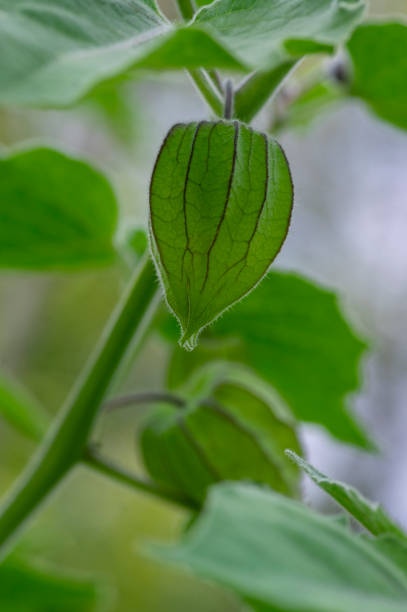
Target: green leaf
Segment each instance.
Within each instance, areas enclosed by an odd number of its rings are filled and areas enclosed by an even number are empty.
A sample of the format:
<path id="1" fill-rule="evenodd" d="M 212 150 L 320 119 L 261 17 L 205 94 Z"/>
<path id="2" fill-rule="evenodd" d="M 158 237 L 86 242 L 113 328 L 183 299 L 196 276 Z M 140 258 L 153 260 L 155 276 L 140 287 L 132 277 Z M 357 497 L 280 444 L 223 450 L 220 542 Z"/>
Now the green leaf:
<path id="1" fill-rule="evenodd" d="M 103 592 L 95 582 L 46 568 L 38 564 L 34 565 L 13 557 L 0 564 L 0 609 L 5 612 L 95 612 L 101 602 L 101 596 Z"/>
<path id="2" fill-rule="evenodd" d="M 205 122 L 178 124 L 171 129 L 164 142 L 157 159 L 152 178 L 150 192 L 150 234 L 154 258 L 165 292 L 168 304 L 180 323 L 182 333 L 181 344 L 188 349 L 194 348 L 201 331 L 227 308 L 250 292 L 266 273 L 281 247 L 287 234 L 292 206 L 293 190 L 289 168 L 284 153 L 277 142 L 237 122 Z"/>
<path id="3" fill-rule="evenodd" d="M 407 537 L 402 531 L 400 527 L 394 523 L 384 511 L 379 504 L 371 502 L 362 495 L 354 488 L 341 482 L 330 479 L 300 457 L 291 451 L 287 451 L 287 455 L 323 490 L 332 497 L 369 531 L 374 535 L 392 534 L 405 539 L 407 544 Z"/>
<path id="4" fill-rule="evenodd" d="M 48 423 L 48 419 L 46 414 L 42 408 L 32 396 L 20 385 L 8 378 L 0 375 L 0 415 L 11 425 L 23 434 L 35 440 L 41 439 L 46 429 Z"/>
<path id="5" fill-rule="evenodd" d="M 366 346 L 353 332 L 344 318 L 334 294 L 296 275 L 272 271 L 252 294 L 232 309 L 213 326 L 201 340 L 199 347 L 189 356 L 181 348 L 175 348 L 170 366 L 170 382 L 173 387 L 181 385 L 194 368 L 217 356 L 219 350 L 227 351 L 227 355 L 220 353 L 221 357 L 245 362 L 276 389 L 298 420 L 322 424 L 332 435 L 344 441 L 371 449 L 372 444 L 348 412 L 344 403 L 345 396 L 359 387 L 358 371 L 360 358 Z"/>
<path id="6" fill-rule="evenodd" d="M 267 483 L 274 489 L 289 495 L 298 495 L 299 471 L 287 458 L 283 451 L 292 443 L 301 451 L 292 419 L 276 393 L 245 368 L 217 362 L 200 371 L 190 382 L 184 393 L 188 398 L 186 407 L 182 409 L 169 406 L 162 407 L 149 419 L 141 434 L 141 447 L 145 464 L 153 479 L 167 488 L 171 488 L 199 503 L 203 501 L 209 485 L 222 480 L 248 480 Z"/>
<path id="7" fill-rule="evenodd" d="M 386 556 L 396 565 L 400 568 L 407 578 L 407 540 L 404 534 L 402 539 L 394 535 L 382 535 L 379 537 L 375 538 L 372 542 L 376 549 Z"/>
<path id="8" fill-rule="evenodd" d="M 407 129 L 407 86 L 405 76 L 407 69 L 407 26 L 400 23 L 384 23 L 380 24 L 366 24 L 359 26 L 348 43 L 348 48 L 353 64 L 353 83 L 351 89 L 351 93 L 365 101 L 377 115 L 403 129 Z"/>
<path id="9" fill-rule="evenodd" d="M 404 612 L 407 606 L 407 581 L 400 569 L 370 543 L 355 535 L 331 519 L 314 513 L 305 506 L 264 489 L 242 484 L 225 483 L 212 488 L 205 509 L 178 546 L 166 550 L 160 549 L 159 554 L 162 559 L 179 565 L 206 579 L 213 580 L 234 590 L 257 610 L 264 612 L 278 611 L 313 612 Z"/>
<path id="10" fill-rule="evenodd" d="M 128 234 L 126 242 L 137 258 L 141 258 L 148 249 L 148 237 L 145 230 L 140 227 L 136 227 L 131 230 Z"/>
<path id="11" fill-rule="evenodd" d="M 150 0 L 60 0 L 51 3 L 45 0 L 0 0 L 0 104 L 7 105 L 40 106 L 56 107 L 71 104 L 76 101 L 97 84 L 129 71 L 136 66 L 155 69 L 212 66 L 234 69 L 242 68 L 240 62 L 208 33 L 194 27 L 187 30 L 176 30 L 161 17 Z"/>
<path id="12" fill-rule="evenodd" d="M 0 160 L 0 268 L 52 269 L 99 265 L 112 262 L 115 256 L 113 241 L 117 218 L 117 207 L 114 193 L 105 176 L 84 162 L 48 148 L 37 148 L 29 150 L 13 152 Z"/>
<path id="13" fill-rule="evenodd" d="M 143 121 L 141 104 L 130 94 L 126 84 L 111 82 L 100 86 L 93 89 L 83 101 L 83 108 L 85 112 L 89 110 L 93 117 L 96 117 L 102 121 L 103 126 L 121 145 L 130 149 L 133 145 L 138 135 L 138 127 L 141 121 Z"/>
<path id="14" fill-rule="evenodd" d="M 203 7 L 192 23 L 185 27 L 177 28 L 165 20 L 150 0 L 59 0 L 51 3 L 47 0 L 0 0 L 0 104 L 7 105 L 58 107 L 72 104 L 101 82 L 126 74 L 134 68 L 147 68 L 156 70 L 190 68 L 215 68 L 250 71 L 259 68 L 268 71 L 289 59 L 301 57 L 304 53 L 327 52 L 344 41 L 362 14 L 363 2 L 348 0 L 291 0 L 283 3 L 279 0 L 254 0 L 249 3 L 239 0 L 219 0 L 211 6 Z"/>
<path id="15" fill-rule="evenodd" d="M 310 127 L 315 120 L 319 120 L 322 116 L 336 104 L 339 104 L 345 97 L 344 89 L 336 83 L 330 80 L 325 80 L 314 85 L 305 91 L 291 103 L 284 105 L 283 111 L 279 116 L 278 111 L 273 123 L 273 133 L 282 128 L 298 128 L 305 129 Z"/>
<path id="16" fill-rule="evenodd" d="M 284 2 L 280 0 L 219 0 L 197 13 L 194 23 L 207 26 L 216 33 L 217 38 L 245 64 L 250 64 L 253 68 L 269 70 L 290 58 L 297 58 L 309 53 L 330 52 L 339 44 L 345 41 L 352 30 L 362 17 L 364 9 L 364 2 L 357 0 L 288 0 Z"/>

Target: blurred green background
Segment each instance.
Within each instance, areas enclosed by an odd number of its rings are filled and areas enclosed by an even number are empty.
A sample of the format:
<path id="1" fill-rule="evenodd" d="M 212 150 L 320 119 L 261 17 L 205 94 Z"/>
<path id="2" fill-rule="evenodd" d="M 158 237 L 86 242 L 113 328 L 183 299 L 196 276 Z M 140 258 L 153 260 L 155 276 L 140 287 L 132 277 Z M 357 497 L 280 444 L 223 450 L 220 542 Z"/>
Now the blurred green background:
<path id="1" fill-rule="evenodd" d="M 324 471 L 359 486 L 367 494 L 384 502 L 401 522 L 407 525 L 407 498 L 403 465 L 407 459 L 403 441 L 407 420 L 404 403 L 407 391 L 404 374 L 407 363 L 405 310 L 407 288 L 405 280 L 405 244 L 407 176 L 407 136 L 373 118 L 359 103 L 349 102 L 325 115 L 306 131 L 286 131 L 280 135 L 293 168 L 297 199 L 292 231 L 277 265 L 301 271 L 338 289 L 354 324 L 371 340 L 372 352 L 365 364 L 365 384 L 355 406 L 381 447 L 381 456 L 368 456 L 335 443 L 310 426 L 303 435 L 312 463 L 324 465 Z M 39 515 L 18 548 L 42 559 L 100 577 L 109 586 L 114 612 L 232 611 L 241 609 L 231 595 L 150 560 L 141 550 L 151 540 L 172 541 L 183 528 L 187 516 L 177 508 L 125 488 L 81 468 L 68 478 Z M 0 146 L 6 147 L 37 138 L 89 159 L 106 170 L 117 191 L 122 209 L 122 236 L 134 225 L 146 226 L 148 181 L 155 156 L 165 132 L 174 122 L 202 118 L 207 112 L 187 77 L 181 73 L 157 75 L 138 73 L 132 81 L 101 87 L 74 109 L 65 111 L 16 111 L 0 109 Z M 125 266 L 78 274 L 0 274 L 0 315 L 3 323 L 0 338 L 1 369 L 22 381 L 52 416 L 58 409 L 85 362 L 126 281 L 128 271 Z M 108 454 L 133 471 L 143 471 L 134 439 L 145 409 L 128 409 L 100 417 L 94 435 Z M 160 389 L 164 383 L 168 349 L 157 336 L 152 336 L 120 385 L 120 391 Z M 35 450 L 33 444 L 0 421 L 0 494 L 6 490 Z M 371 2 L 371 15 L 387 16 L 407 13 L 406 0 L 378 0 Z M 309 485 L 304 494 L 313 505 L 324 507 L 327 501 Z M 171 1 L 160 3 L 168 15 L 175 15 Z M 269 118 L 266 109 L 257 122 L 265 126 Z"/>

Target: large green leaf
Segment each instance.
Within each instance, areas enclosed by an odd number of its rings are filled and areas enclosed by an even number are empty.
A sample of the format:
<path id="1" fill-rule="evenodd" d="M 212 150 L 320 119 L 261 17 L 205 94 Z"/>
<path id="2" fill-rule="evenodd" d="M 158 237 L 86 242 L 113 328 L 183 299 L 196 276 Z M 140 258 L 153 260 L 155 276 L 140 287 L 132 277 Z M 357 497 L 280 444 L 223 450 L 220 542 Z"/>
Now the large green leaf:
<path id="1" fill-rule="evenodd" d="M 219 0 L 198 12 L 194 23 L 208 26 L 213 29 L 220 41 L 228 48 L 232 50 L 241 61 L 254 67 L 268 70 L 291 57 L 300 57 L 305 54 L 326 51 L 332 51 L 335 46 L 343 42 L 361 18 L 364 10 L 364 2 L 359 0 L 250 0 Z"/>
<path id="2" fill-rule="evenodd" d="M 96 84 L 124 72 L 136 65 L 158 69 L 165 68 L 180 68 L 185 65 L 196 66 L 208 64 L 228 68 L 240 68 L 240 63 L 208 34 L 195 28 L 187 31 L 174 30 L 157 12 L 150 0 L 32 0 L 28 3 L 24 0 L 0 0 L 0 104 L 38 106 L 61 106 L 74 102 Z"/>
<path id="3" fill-rule="evenodd" d="M 381 24 L 366 24 L 359 26 L 348 43 L 348 47 L 353 63 L 353 81 L 351 93 L 365 101 L 377 115 L 403 129 L 407 129 L 407 82 L 405 77 L 407 70 L 407 25 L 399 23 L 383 23 Z"/>
<path id="4" fill-rule="evenodd" d="M 219 0 L 212 6 L 204 7 L 191 24 L 182 28 L 175 28 L 159 14 L 151 0 L 30 0 L 0 0 L 0 104 L 34 106 L 61 106 L 73 103 L 96 84 L 124 73 L 135 67 L 157 69 L 191 68 L 200 67 L 250 70 L 256 68 L 269 70 L 289 58 L 296 58 L 308 53 L 327 51 L 344 41 L 360 17 L 363 9 L 363 2 L 348 0 L 255 0 L 249 3 L 242 0 Z"/>
<path id="5" fill-rule="evenodd" d="M 254 292 L 222 317 L 201 340 L 197 349 L 190 355 L 180 348 L 175 348 L 170 366 L 170 383 L 172 387 L 182 386 L 192 369 L 217 356 L 246 362 L 276 389 L 299 420 L 321 424 L 333 435 L 341 440 L 365 447 L 372 446 L 366 436 L 348 413 L 344 403 L 346 395 L 357 388 L 359 383 L 359 361 L 366 346 L 353 332 L 344 318 L 334 294 L 298 276 L 289 273 L 271 272 Z"/>
<path id="6" fill-rule="evenodd" d="M 181 344 L 189 349 L 195 348 L 201 330 L 220 315 L 224 310 L 251 291 L 263 277 L 279 251 L 287 234 L 293 201 L 293 190 L 289 168 L 284 154 L 278 143 L 238 122 L 205 122 L 178 124 L 171 129 L 163 144 L 155 165 L 150 188 L 150 232 L 155 262 L 165 290 L 167 302 L 180 323 L 182 335 Z"/>
<path id="7" fill-rule="evenodd" d="M 242 367 L 216 363 L 202 369 L 190 382 L 190 388 L 186 391 L 187 401 L 185 408 L 166 406 L 159 409 L 148 420 L 141 434 L 141 445 L 144 461 L 151 476 L 161 484 L 171 488 L 198 503 L 204 499 L 208 486 L 222 480 L 248 480 L 270 484 L 273 489 L 288 495 L 298 495 L 299 469 L 291 470 L 290 463 L 283 451 L 292 444 L 300 448 L 293 423 L 274 391 L 262 381 Z"/>
<path id="8" fill-rule="evenodd" d="M 212 489 L 205 509 L 178 546 L 168 550 L 159 550 L 163 559 L 185 567 L 203 578 L 216 581 L 232 589 L 248 601 L 255 609 L 263 612 L 287 610 L 293 612 L 402 612 L 407 609 L 407 580 L 399 568 L 386 556 L 381 554 L 374 545 L 354 534 L 337 522 L 313 512 L 305 506 L 267 490 L 248 485 L 224 483 Z"/>
<path id="9" fill-rule="evenodd" d="M 0 267 L 7 268 L 52 269 L 104 264 L 112 261 L 115 256 L 113 241 L 117 218 L 117 204 L 112 188 L 104 175 L 84 162 L 69 157 L 57 151 L 46 148 L 37 148 L 30 150 L 13 152 L 0 160 Z"/>
<path id="10" fill-rule="evenodd" d="M 317 485 L 332 497 L 368 530 L 374 535 L 391 534 L 401 538 L 405 538 L 407 544 L 407 538 L 398 525 L 397 526 L 384 511 L 379 504 L 369 501 L 354 488 L 341 482 L 330 479 L 300 457 L 291 451 L 287 451 L 288 456 L 302 469 L 304 470 L 313 481 Z"/>
<path id="11" fill-rule="evenodd" d="M 11 558 L 0 564 L 0 609 L 4 612 L 93 612 L 100 609 L 102 591 L 98 585 L 93 581 L 71 576 L 60 571 L 46 569 L 39 564 L 33 565 L 16 558 Z"/>
<path id="12" fill-rule="evenodd" d="M 43 409 L 31 395 L 20 385 L 8 378 L 0 375 L 0 415 L 10 424 L 22 433 L 36 440 L 40 439 L 44 433 L 48 423 L 48 419 Z"/>

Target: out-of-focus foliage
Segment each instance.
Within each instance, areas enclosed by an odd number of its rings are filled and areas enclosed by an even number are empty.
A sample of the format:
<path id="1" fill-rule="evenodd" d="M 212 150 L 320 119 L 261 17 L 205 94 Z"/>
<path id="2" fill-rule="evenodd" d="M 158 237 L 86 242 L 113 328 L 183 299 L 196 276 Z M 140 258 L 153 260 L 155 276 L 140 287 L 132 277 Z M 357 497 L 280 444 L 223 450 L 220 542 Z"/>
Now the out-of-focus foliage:
<path id="1" fill-rule="evenodd" d="M 107 590 L 93 581 L 73 576 L 63 572 L 49 569 L 37 564 L 31 564 L 13 557 L 0 564 L 0 609 L 4 612 L 94 612 L 102 610 L 101 605 Z"/>
<path id="2" fill-rule="evenodd" d="M 303 129 L 308 129 L 329 112 L 334 105 L 344 101 L 345 95 L 344 89 L 332 80 L 325 79 L 314 84 L 298 93 L 294 91 L 292 94 L 293 98 L 286 103 L 286 98 L 290 96 L 290 92 L 283 92 L 280 99 L 277 99 L 274 109 L 274 115 L 271 128 L 278 131 L 280 127 L 285 127 Z"/>
<path id="3" fill-rule="evenodd" d="M 180 348 L 175 347 L 170 368 L 170 384 L 175 387 L 181 384 L 187 374 L 200 363 L 217 356 L 224 357 L 226 351 L 229 358 L 245 362 L 274 387 L 298 419 L 321 424 L 333 435 L 341 440 L 365 447 L 371 446 L 369 440 L 346 410 L 344 403 L 344 396 L 358 387 L 360 361 L 365 345 L 353 332 L 344 318 L 333 293 L 292 274 L 272 272 L 256 289 L 253 293 L 232 309 L 209 330 L 206 344 L 205 335 L 191 357 Z M 212 341 L 213 336 L 216 340 L 223 339 L 229 341 L 226 346 Z"/>
<path id="4" fill-rule="evenodd" d="M 143 228 L 138 227 L 130 231 L 127 237 L 127 244 L 133 252 L 137 257 L 141 257 L 145 253 L 148 248 L 148 238 L 146 233 Z"/>
<path id="5" fill-rule="evenodd" d="M 374 545 L 381 553 L 390 558 L 393 563 L 398 566 L 401 571 L 407 576 L 407 539 L 405 533 L 403 538 L 401 538 L 394 535 L 383 535 L 372 541 Z"/>
<path id="6" fill-rule="evenodd" d="M 407 604 L 407 579 L 390 557 L 380 553 L 374 543 L 361 538 L 336 521 L 313 512 L 304 505 L 263 489 L 240 484 L 226 483 L 212 487 L 206 508 L 184 537 L 180 545 L 168 550 L 160 550 L 160 557 L 188 569 L 206 579 L 211 579 L 231 588 L 244 597 L 251 607 L 258 612 L 280 611 L 313 612 L 363 612 L 404 611 Z"/>
<path id="7" fill-rule="evenodd" d="M 363 24 L 356 29 L 347 45 L 353 64 L 353 73 L 352 94 L 364 100 L 373 110 L 377 115 L 403 129 L 407 129 L 407 86 L 405 76 L 407 69 L 407 25 L 400 23 L 378 23 L 376 24 Z"/>
<path id="8" fill-rule="evenodd" d="M 138 67 L 154 69 L 189 68 L 201 67 L 250 70 L 254 68 L 271 69 L 290 57 L 299 58 L 308 53 L 331 52 L 335 46 L 343 42 L 362 15 L 364 8 L 363 0 L 292 0 L 289 6 L 273 0 L 255 0 L 243 8 L 228 0 L 219 0 L 215 6 L 204 7 L 190 26 L 175 28 L 158 13 L 152 0 L 121 0 L 113 3 L 99 0 L 60 0 L 59 9 L 41 0 L 34 0 L 28 8 L 23 0 L 0 0 L 0 9 L 7 18 L 0 21 L 0 102 L 5 105 L 46 106 L 56 107 L 71 104 L 99 83 Z"/>
<path id="9" fill-rule="evenodd" d="M 5 376 L 0 375 L 0 416 L 13 426 L 23 434 L 35 440 L 40 440 L 45 431 L 48 421 L 46 413 L 36 400 L 20 385 L 16 382 Z"/>
<path id="10" fill-rule="evenodd" d="M 195 3 L 197 7 L 201 7 L 212 3 L 213 0 L 195 0 Z"/>
<path id="11" fill-rule="evenodd" d="M 117 206 L 113 191 L 105 176 L 86 163 L 49 148 L 37 148 L 29 150 L 13 152 L 0 159 L 0 268 L 50 269 L 73 268 L 111 263 L 115 256 L 113 241 L 117 219 Z"/>
<path id="12" fill-rule="evenodd" d="M 1 0 L 0 8 L 8 17 L 0 22 L 0 65 L 1 103 L 9 105 L 50 106 L 54 107 L 71 104 L 100 82 L 127 71 L 136 65 L 155 68 L 183 68 L 188 63 L 192 66 L 217 64 L 226 68 L 237 68 L 241 65 L 209 35 L 202 31 L 195 30 L 175 31 L 158 13 L 150 0 L 121 0 L 115 3 L 97 0 L 60 0 L 59 8 L 37 0 L 27 9 L 24 2 L 20 0 L 11 3 L 7 0 Z"/>
<path id="13" fill-rule="evenodd" d="M 293 0 L 283 3 L 278 0 L 253 0 L 249 3 L 232 0 L 220 0 L 204 8 L 197 14 L 194 23 L 211 27 L 219 40 L 228 48 L 232 49 L 241 62 L 265 70 L 270 70 L 290 58 L 299 58 L 306 54 L 325 52 L 332 52 L 336 46 L 344 42 L 363 14 L 365 5 L 363 0 L 306 0 Z"/>

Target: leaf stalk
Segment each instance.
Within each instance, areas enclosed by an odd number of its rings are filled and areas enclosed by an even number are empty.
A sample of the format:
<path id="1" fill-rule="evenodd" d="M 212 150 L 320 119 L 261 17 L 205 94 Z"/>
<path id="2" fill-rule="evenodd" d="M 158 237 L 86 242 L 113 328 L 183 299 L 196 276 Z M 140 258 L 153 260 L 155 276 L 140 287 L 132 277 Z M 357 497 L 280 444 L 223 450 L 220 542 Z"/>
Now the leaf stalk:
<path id="1" fill-rule="evenodd" d="M 195 8 L 193 0 L 177 0 L 177 3 L 179 11 L 184 20 L 188 21 L 192 19 L 195 13 Z"/>
<path id="2" fill-rule="evenodd" d="M 215 86 L 207 73 L 201 69 L 192 69 L 187 71 L 197 88 L 215 115 L 219 117 L 223 116 L 224 104 L 223 98 L 221 96 L 217 87 Z"/>
<path id="3" fill-rule="evenodd" d="M 180 408 L 184 407 L 186 403 L 184 399 L 172 393 L 166 392 L 144 392 L 140 393 L 129 394 L 113 398 L 103 403 L 103 407 L 104 411 L 110 411 L 127 406 L 152 403 L 168 403 Z"/>
<path id="4" fill-rule="evenodd" d="M 147 493 L 165 501 L 173 503 L 183 507 L 189 510 L 198 510 L 196 504 L 191 500 L 175 491 L 159 486 L 152 482 L 138 477 L 104 457 L 96 449 L 88 448 L 83 457 L 83 463 L 90 468 L 118 482 L 128 486 L 135 490 Z"/>

